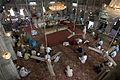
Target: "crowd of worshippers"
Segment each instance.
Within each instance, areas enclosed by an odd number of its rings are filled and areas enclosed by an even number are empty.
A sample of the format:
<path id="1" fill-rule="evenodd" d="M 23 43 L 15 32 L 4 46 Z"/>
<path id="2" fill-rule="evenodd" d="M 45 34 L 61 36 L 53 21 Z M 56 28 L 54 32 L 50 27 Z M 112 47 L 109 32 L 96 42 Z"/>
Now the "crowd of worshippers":
<path id="1" fill-rule="evenodd" d="M 51 58 L 51 55 L 50 54 L 52 50 L 52 48 L 48 46 L 49 47 L 44 47 L 44 46 L 42 43 L 40 47 L 39 46 L 36 42 L 36 40 L 35 42 L 32 38 L 28 38 L 24 29 L 21 30 L 13 29 L 13 33 L 12 38 L 15 44 L 15 48 L 17 48 L 17 54 L 16 52 L 17 56 L 17 57 L 22 58 L 24 58 L 24 60 L 29 60 L 31 56 L 34 56 L 41 57 L 41 52 L 42 53 L 44 54 L 44 57 L 42 56 L 43 58 L 47 59 L 46 60 Z M 19 70 L 20 75 L 21 77 L 25 77 L 32 71 L 30 71 L 26 69 L 24 68 L 26 67 L 21 67 Z M 53 61 L 55 63 L 59 61 L 60 57 L 61 56 L 56 56 Z M 37 64 L 38 63 L 42 62 L 40 60 L 36 60 Z M 54 68 L 54 64 L 52 64 L 53 66 Z M 38 48 L 40 49 L 35 49 Z"/>
<path id="2" fill-rule="evenodd" d="M 110 56 L 113 58 L 117 55 L 117 53 L 119 50 L 119 46 L 120 45 L 116 44 L 116 39 L 113 43 L 113 45 L 116 45 L 114 50 L 109 54 L 107 50 L 106 52 L 103 48 L 102 50 L 103 42 L 103 41 L 104 40 L 100 39 L 99 34 L 97 34 L 94 39 L 97 40 L 97 46 L 95 48 L 104 52 L 108 55 L 107 56 L 109 55 Z M 83 40 L 78 38 L 76 39 L 74 39 L 72 43 L 74 45 L 78 45 L 77 51 L 81 54 L 83 53 L 83 55 L 79 57 L 79 59 L 83 65 L 85 63 L 87 59 L 87 55 L 85 51 L 84 54 L 82 48 L 80 45 L 82 43 L 87 44 L 91 43 L 87 40 L 83 42 Z M 100 65 L 95 67 L 95 72 L 99 73 L 99 71 L 100 73 L 103 69 L 104 71 L 105 65 L 111 68 L 112 68 L 113 63 L 110 61 L 104 61 L 104 62 L 100 64 Z M 67 76 L 72 77 L 70 76 L 74 74 L 71 72 L 73 72 L 72 68 L 71 70 L 69 64 L 66 69 L 67 69 L 66 72 L 67 72 Z M 69 42 L 63 42 L 63 46 L 69 46 L 70 45 Z"/>
<path id="3" fill-rule="evenodd" d="M 119 53 L 119 46 L 120 45 L 116 44 L 115 48 L 109 55 L 108 51 L 106 51 L 107 55 L 111 56 L 113 59 L 117 54 L 118 51 Z M 104 51 L 104 49 L 102 48 L 103 42 L 103 40 L 101 39 L 99 39 L 97 43 L 97 46 L 95 48 L 99 50 Z"/>
<path id="4" fill-rule="evenodd" d="M 37 43 L 32 38 L 28 38 L 24 29 L 23 29 L 20 31 L 18 30 L 14 31 L 14 33 L 12 37 L 16 47 L 18 47 L 17 54 L 18 57 L 22 57 L 26 60 L 29 60 L 30 58 L 30 56 L 34 56 L 41 57 L 41 53 L 47 53 L 44 56 L 44 57 L 46 60 L 51 58 L 50 52 L 52 51 L 52 48 L 50 47 L 49 46 L 45 48 L 43 44 L 41 44 L 40 48 Z M 83 42 L 83 40 L 79 38 L 75 39 L 72 42 L 73 45 L 77 45 L 78 47 L 77 49 L 78 53 L 82 54 L 83 55 L 78 57 L 78 58 L 82 64 L 86 64 L 85 63 L 87 59 L 87 55 L 86 52 L 83 52 L 82 47 L 80 45 L 81 43 L 85 44 L 89 44 L 90 42 L 87 40 Z M 110 67 L 112 66 L 112 62 L 108 61 L 103 62 L 105 63 L 100 64 L 100 66 L 96 67 L 95 71 L 98 73 L 102 71 L 104 68 L 104 64 L 109 66 Z M 20 71 L 19 72 L 21 77 L 26 77 L 30 72 L 29 70 L 25 69 L 25 67 L 21 67 Z M 99 35 L 98 34 L 95 38 L 97 39 L 95 40 L 99 40 L 98 41 L 97 45 L 99 46 L 96 46 L 96 49 L 102 50 L 101 46 L 103 45 L 103 40 L 101 39 L 99 39 Z M 65 71 L 67 76 L 70 77 L 74 76 L 73 75 L 73 71 L 70 67 L 69 65 L 67 66 Z M 119 50 L 119 45 L 117 45 L 115 49 L 110 55 L 111 57 L 115 57 L 117 53 Z M 60 58 L 60 56 L 58 56 L 52 61 L 57 62 L 58 62 Z M 69 42 L 63 42 L 63 46 L 68 46 L 70 45 Z M 40 60 L 36 60 L 37 64 L 38 63 L 42 62 Z M 39 50 L 34 49 L 37 47 L 39 47 Z M 20 32 L 20 34 L 21 35 L 19 35 L 15 33 Z M 54 67 L 54 64 L 51 65 Z"/>
<path id="5" fill-rule="evenodd" d="M 119 51 L 119 45 L 117 44 L 117 40 L 115 39 L 112 44 L 112 46 L 116 46 L 115 47 L 112 51 L 113 52 L 108 53 L 108 51 L 106 51 L 102 48 L 103 42 L 102 38 L 101 40 L 98 33 L 95 37 L 95 40 L 97 40 L 97 46 L 95 48 L 102 51 L 103 52 L 105 52 L 107 56 L 109 56 L 113 58 L 116 56 Z M 104 71 L 105 66 L 104 68 L 105 65 L 111 68 L 112 68 L 113 63 L 110 61 L 104 61 L 104 62 L 100 64 L 100 65 L 95 68 L 95 71 L 98 73 L 102 71 L 103 69 Z"/>
<path id="6" fill-rule="evenodd" d="M 72 45 L 77 45 L 78 46 L 77 51 L 78 53 L 82 55 L 83 56 L 79 56 L 78 58 L 81 62 L 83 65 L 85 63 L 87 59 L 87 55 L 85 51 L 83 54 L 83 50 L 81 46 L 79 45 L 84 44 L 89 44 L 91 42 L 87 40 L 83 41 L 82 39 L 78 38 L 77 38 L 72 41 Z M 69 46 L 71 44 L 68 42 L 63 42 L 63 46 Z"/>
<path id="7" fill-rule="evenodd" d="M 87 40 L 83 41 L 82 39 L 78 38 L 77 38 L 72 41 L 72 45 L 77 45 L 78 46 L 76 50 L 78 53 L 82 55 L 83 56 L 79 56 L 78 58 L 82 64 L 86 64 L 85 63 L 87 59 L 87 55 L 86 52 L 83 52 L 82 47 L 79 45 L 84 44 L 89 44 L 91 42 Z M 73 75 L 73 69 L 71 69 L 69 65 L 66 67 L 65 73 L 66 72 L 67 77 L 72 77 Z M 68 42 L 63 42 L 63 46 L 69 46 L 71 44 Z"/>

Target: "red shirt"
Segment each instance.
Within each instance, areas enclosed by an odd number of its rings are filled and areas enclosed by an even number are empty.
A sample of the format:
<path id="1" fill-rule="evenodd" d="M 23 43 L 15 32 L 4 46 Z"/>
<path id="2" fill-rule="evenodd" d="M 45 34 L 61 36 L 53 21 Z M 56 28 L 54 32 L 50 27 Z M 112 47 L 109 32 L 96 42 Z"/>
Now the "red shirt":
<path id="1" fill-rule="evenodd" d="M 73 40 L 73 45 L 76 45 L 76 40 Z"/>

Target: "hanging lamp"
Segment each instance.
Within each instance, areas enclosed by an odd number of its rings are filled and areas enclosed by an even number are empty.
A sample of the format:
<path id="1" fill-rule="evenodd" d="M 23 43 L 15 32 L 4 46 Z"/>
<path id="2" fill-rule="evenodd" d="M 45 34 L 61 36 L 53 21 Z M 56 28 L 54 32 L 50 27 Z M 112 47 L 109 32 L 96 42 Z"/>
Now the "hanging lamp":
<path id="1" fill-rule="evenodd" d="M 53 11 L 58 11 L 63 10 L 67 8 L 64 4 L 63 2 L 58 2 L 53 4 L 51 5 L 53 6 L 49 6 L 49 9 Z"/>

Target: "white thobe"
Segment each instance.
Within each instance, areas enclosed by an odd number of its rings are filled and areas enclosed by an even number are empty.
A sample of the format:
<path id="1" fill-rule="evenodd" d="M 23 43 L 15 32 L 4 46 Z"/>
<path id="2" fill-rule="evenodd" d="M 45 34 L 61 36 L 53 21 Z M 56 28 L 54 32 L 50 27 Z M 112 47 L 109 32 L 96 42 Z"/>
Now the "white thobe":
<path id="1" fill-rule="evenodd" d="M 78 44 L 82 43 L 82 39 L 76 39 L 77 44 Z"/>
<path id="2" fill-rule="evenodd" d="M 103 45 L 103 41 L 99 41 L 99 43 L 97 44 Z"/>
<path id="3" fill-rule="evenodd" d="M 98 46 L 95 48 L 100 50 L 101 48 L 101 46 Z"/>
<path id="4" fill-rule="evenodd" d="M 71 69 L 67 69 L 66 72 L 68 77 L 72 77 L 73 75 L 73 70 Z"/>
<path id="5" fill-rule="evenodd" d="M 84 64 L 85 63 L 87 59 L 87 55 L 83 55 L 85 56 L 79 57 L 80 61 Z"/>
<path id="6" fill-rule="evenodd" d="M 34 50 L 32 50 L 31 53 L 33 56 L 36 56 L 36 51 Z"/>
<path id="7" fill-rule="evenodd" d="M 60 58 L 60 56 L 57 56 L 54 61 L 54 62 L 58 62 Z"/>
<path id="8" fill-rule="evenodd" d="M 37 35 L 37 31 L 36 30 L 32 30 L 31 33 L 33 35 Z"/>
<path id="9" fill-rule="evenodd" d="M 25 77 L 31 72 L 26 69 L 22 69 L 21 67 L 20 71 L 20 75 L 21 77 Z"/>
<path id="10" fill-rule="evenodd" d="M 48 52 L 49 54 L 52 49 L 49 47 L 47 47 L 46 50 L 47 54 Z"/>
<path id="11" fill-rule="evenodd" d="M 69 46 L 69 42 L 63 42 L 63 46 Z"/>
<path id="12" fill-rule="evenodd" d="M 45 57 L 45 59 L 50 59 L 52 57 L 48 54 L 46 54 Z"/>
<path id="13" fill-rule="evenodd" d="M 19 51 L 17 51 L 17 56 L 19 57 L 23 57 L 21 52 Z"/>

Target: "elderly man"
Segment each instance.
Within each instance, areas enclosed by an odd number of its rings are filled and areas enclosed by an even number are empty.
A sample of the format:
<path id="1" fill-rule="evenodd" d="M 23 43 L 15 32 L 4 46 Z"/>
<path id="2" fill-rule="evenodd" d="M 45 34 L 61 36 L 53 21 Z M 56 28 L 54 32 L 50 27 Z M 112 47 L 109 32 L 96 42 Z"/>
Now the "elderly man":
<path id="1" fill-rule="evenodd" d="M 87 54 L 85 52 L 84 54 L 81 58 L 80 56 L 79 59 L 81 62 L 82 63 L 84 64 L 86 62 L 87 58 Z"/>

